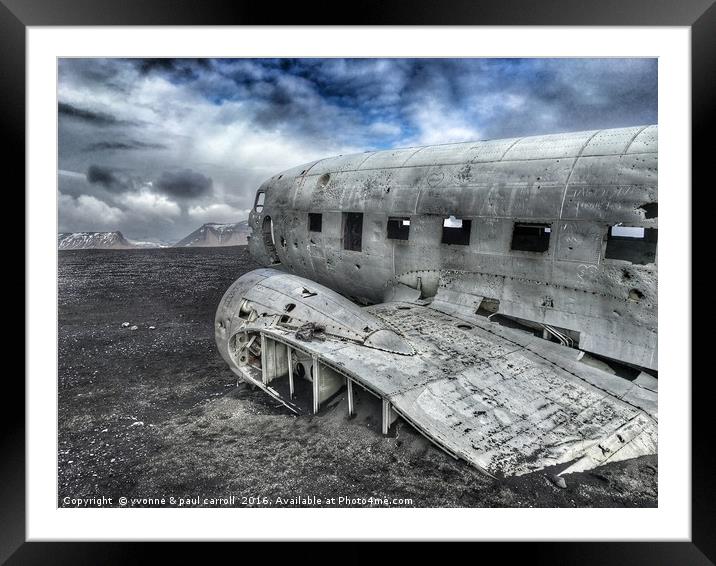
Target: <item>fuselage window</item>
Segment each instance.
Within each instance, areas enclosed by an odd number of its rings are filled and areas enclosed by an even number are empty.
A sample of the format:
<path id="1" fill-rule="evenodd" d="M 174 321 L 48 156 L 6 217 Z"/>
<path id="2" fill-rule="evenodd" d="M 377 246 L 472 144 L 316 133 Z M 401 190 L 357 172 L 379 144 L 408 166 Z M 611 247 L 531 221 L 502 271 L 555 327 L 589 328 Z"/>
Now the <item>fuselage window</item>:
<path id="1" fill-rule="evenodd" d="M 441 241 L 443 244 L 460 245 L 469 245 L 470 241 L 471 224 L 471 220 L 467 219 L 461 219 L 451 216 L 443 220 L 442 237 Z"/>
<path id="2" fill-rule="evenodd" d="M 410 223 L 410 219 L 407 217 L 389 217 L 387 224 L 387 235 L 388 239 L 407 240 L 409 239 Z"/>
<path id="3" fill-rule="evenodd" d="M 362 251 L 363 213 L 343 213 L 343 246 L 345 250 L 356 251 Z"/>
<path id="4" fill-rule="evenodd" d="M 609 228 L 605 253 L 605 259 L 615 259 L 628 261 L 635 264 L 645 264 L 654 263 L 656 258 L 657 239 L 658 229 L 635 227 L 616 225 Z"/>
<path id="5" fill-rule="evenodd" d="M 551 225 L 540 223 L 514 223 L 511 245 L 511 249 L 517 251 L 526 251 L 542 253 L 546 252 L 549 248 L 549 244 L 551 232 Z"/>
<path id="6" fill-rule="evenodd" d="M 309 227 L 309 231 L 314 232 L 322 232 L 322 213 L 308 213 Z"/>
<path id="7" fill-rule="evenodd" d="M 261 191 L 262 192 L 258 192 L 255 200 L 255 204 L 254 209 L 256 212 L 260 212 L 263 210 L 265 198 L 265 192 Z"/>

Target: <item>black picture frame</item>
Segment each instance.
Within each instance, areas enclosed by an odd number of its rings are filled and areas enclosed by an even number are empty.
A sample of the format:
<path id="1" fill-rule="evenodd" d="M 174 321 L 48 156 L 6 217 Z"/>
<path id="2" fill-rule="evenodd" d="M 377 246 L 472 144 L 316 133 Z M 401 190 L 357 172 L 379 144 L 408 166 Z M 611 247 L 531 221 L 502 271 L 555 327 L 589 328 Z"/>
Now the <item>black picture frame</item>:
<path id="1" fill-rule="evenodd" d="M 213 0 L 127 0 L 113 2 L 84 0 L 0 0 L 0 118 L 5 139 L 11 141 L 5 152 L 6 164 L 24 164 L 25 132 L 25 85 L 26 27 L 31 26 L 139 25 L 546 25 L 585 26 L 687 26 L 691 29 L 692 125 L 692 184 L 708 192 L 712 184 L 706 179 L 716 96 L 716 8 L 711 0 L 603 0 L 594 3 L 583 0 L 553 0 L 545 3 L 520 0 L 385 1 L 358 0 L 348 5 L 338 2 L 307 2 L 284 4 Z M 501 562 L 519 557 L 529 557 L 530 562 L 548 562 L 563 564 L 708 564 L 716 561 L 716 454 L 711 416 L 710 372 L 701 372 L 691 381 L 692 401 L 692 534 L 690 542 L 506 543 L 490 544 L 490 554 L 499 553 Z M 0 472 L 0 560 L 9 564 L 141 562 L 151 557 L 152 550 L 159 550 L 167 561 L 175 554 L 186 560 L 195 555 L 207 560 L 207 547 L 155 545 L 144 543 L 25 543 L 25 423 L 23 407 L 19 416 L 4 419 L 1 435 Z M 4 385 L 5 401 L 18 406 L 25 393 L 24 384 L 7 376 Z M 342 549 L 321 550 L 356 562 L 368 559 L 369 554 Z M 274 544 L 271 551 L 271 560 L 296 559 L 296 550 Z M 16 186 L 25 186 L 24 167 L 15 166 Z M 695 352 L 707 350 L 697 346 L 701 338 L 694 333 Z M 24 302 L 33 301 L 26 291 Z M 680 187 L 685 195 L 690 188 Z M 686 385 L 689 376 L 682 376 Z"/>

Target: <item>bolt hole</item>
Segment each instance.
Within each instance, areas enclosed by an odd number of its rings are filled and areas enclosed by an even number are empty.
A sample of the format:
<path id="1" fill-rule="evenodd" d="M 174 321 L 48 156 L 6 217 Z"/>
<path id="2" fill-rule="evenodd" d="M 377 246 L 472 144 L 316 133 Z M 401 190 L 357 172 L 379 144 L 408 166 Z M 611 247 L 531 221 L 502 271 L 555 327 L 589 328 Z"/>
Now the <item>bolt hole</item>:
<path id="1" fill-rule="evenodd" d="M 629 292 L 629 299 L 637 301 L 641 300 L 644 296 L 642 292 L 637 289 L 631 289 Z"/>

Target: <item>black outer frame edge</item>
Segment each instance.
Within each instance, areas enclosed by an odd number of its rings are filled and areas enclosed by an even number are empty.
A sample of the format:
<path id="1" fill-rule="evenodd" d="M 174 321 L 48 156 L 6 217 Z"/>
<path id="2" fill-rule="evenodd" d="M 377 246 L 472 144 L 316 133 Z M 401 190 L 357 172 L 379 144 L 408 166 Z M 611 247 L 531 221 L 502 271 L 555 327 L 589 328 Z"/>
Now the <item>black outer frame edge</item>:
<path id="1" fill-rule="evenodd" d="M 712 4 L 693 25 L 691 31 L 692 77 L 692 227 L 699 227 L 701 234 L 692 232 L 692 244 L 710 242 L 708 235 L 704 233 L 712 221 L 707 215 L 709 207 L 693 206 L 698 193 L 699 197 L 713 185 L 713 135 L 716 119 L 716 4 Z M 716 443 L 714 439 L 713 402 L 715 389 L 713 385 L 713 368 L 705 364 L 698 365 L 692 354 L 692 451 L 692 542 L 712 561 L 716 562 Z M 700 352 L 702 356 L 709 351 L 708 333 L 700 333 L 692 318 L 691 324 L 692 338 L 692 352 Z M 694 276 L 692 267 L 692 301 L 698 300 L 708 288 L 700 289 L 695 283 L 708 284 L 708 277 L 700 280 Z M 692 253 L 692 266 L 695 257 L 713 257 L 713 250 L 693 248 Z M 693 305 L 687 305 L 693 317 Z"/>
<path id="2" fill-rule="evenodd" d="M 692 185 L 710 188 L 709 167 L 716 95 L 716 7 L 711 0 L 693 0 L 689 2 L 634 0 L 577 1 L 561 0 L 537 5 L 515 0 L 488 3 L 465 0 L 455 0 L 438 8 L 427 0 L 406 3 L 359 0 L 352 5 L 351 25 L 587 25 L 692 26 Z M 288 23 L 295 25 L 340 24 L 344 17 L 331 12 L 338 3 L 318 2 L 314 10 L 304 5 L 278 10 L 272 5 L 248 5 L 211 0 L 200 3 L 183 0 L 127 0 L 105 5 L 93 0 L 0 0 L 0 76 L 5 80 L 0 92 L 0 126 L 11 143 L 5 154 L 8 163 L 24 163 L 25 133 L 25 26 L 58 25 L 279 25 Z M 481 544 L 480 554 L 487 548 L 505 558 L 523 556 L 533 562 L 596 564 L 710 564 L 716 557 L 716 461 L 709 377 L 708 371 L 692 384 L 692 542 L 627 543 L 619 542 Z M 53 563 L 109 563 L 142 562 L 159 550 L 165 559 L 171 556 L 207 558 L 207 546 L 186 543 L 179 546 L 160 543 L 25 543 L 25 423 L 23 406 L 18 417 L 4 423 L 0 439 L 0 562 L 12 555 L 7 564 L 45 563 L 50 555 Z M 271 553 L 294 561 L 303 548 L 293 544 L 273 544 Z M 15 379 L 5 383 L 5 399 L 24 397 L 24 386 Z M 16 184 L 25 187 L 25 169 L 15 167 Z M 353 563 L 358 555 L 343 546 L 337 550 Z M 365 551 L 378 544 L 349 542 L 349 546 Z M 703 339 L 694 334 L 694 344 Z"/>
<path id="3" fill-rule="evenodd" d="M 5 203 L 5 210 L 18 217 L 17 211 L 22 211 L 21 219 L 25 219 L 25 55 L 25 26 L 0 2 L 0 131 L 8 142 L 3 150 L 3 168 L 10 178 L 4 183 L 7 188 L 14 187 L 6 195 L 12 204 Z M 6 371 L 3 387 L 3 406 L 0 430 L 0 562 L 23 542 L 25 534 L 25 398 L 24 380 L 19 380 L 18 371 Z M 25 263 L 23 255 L 21 260 L 13 262 L 16 266 L 22 266 L 23 294 L 27 305 Z M 23 322 L 22 335 L 24 341 L 25 329 Z M 16 310 L 20 310 L 19 301 L 15 305 Z M 21 362 L 24 369 L 24 357 Z M 6 347 L 5 352 L 12 351 Z"/>
<path id="4" fill-rule="evenodd" d="M 28 25 L 265 25 L 565 25 L 633 25 L 648 26 L 669 25 L 690 26 L 714 0 L 599 0 L 553 0 L 549 2 L 530 2 L 523 0 L 445 0 L 439 3 L 432 0 L 354 0 L 347 8 L 344 3 L 331 0 L 316 0 L 281 4 L 280 10 L 274 3 L 215 0 L 124 0 L 120 2 L 101 2 L 92 0 L 2 0 L 22 22 Z"/>
<path id="5" fill-rule="evenodd" d="M 463 543 L 430 543 L 332 542 L 322 543 L 320 548 L 311 548 L 311 543 L 233 543 L 180 543 L 144 542 L 132 543 L 110 542 L 106 543 L 94 542 L 84 543 L 57 542 L 53 543 L 24 543 L 7 563 L 7 566 L 24 566 L 30 564 L 110 565 L 171 563 L 178 559 L 180 563 L 206 563 L 213 558 L 226 559 L 227 552 L 240 550 L 242 555 L 270 556 L 272 563 L 284 562 L 290 564 L 338 562 L 343 565 L 365 566 L 379 556 L 388 557 L 394 551 L 397 564 L 420 563 L 429 557 L 443 563 L 470 559 L 470 563 L 490 560 L 500 564 L 547 564 L 551 566 L 584 565 L 632 566 L 642 564 L 652 566 L 708 566 L 712 564 L 693 543 L 685 542 L 657 542 L 651 543 L 599 542 Z M 238 553 L 233 560 L 241 560 Z"/>

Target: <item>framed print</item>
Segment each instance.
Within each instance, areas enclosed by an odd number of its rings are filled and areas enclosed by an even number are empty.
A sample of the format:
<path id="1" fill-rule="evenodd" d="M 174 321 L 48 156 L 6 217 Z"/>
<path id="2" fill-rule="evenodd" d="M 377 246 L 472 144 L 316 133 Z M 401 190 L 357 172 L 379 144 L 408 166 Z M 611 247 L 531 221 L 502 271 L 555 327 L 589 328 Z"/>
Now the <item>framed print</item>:
<path id="1" fill-rule="evenodd" d="M 172 6 L 2 1 L 3 122 L 16 139 L 8 162 L 24 164 L 27 260 L 25 417 L 4 430 L 2 558 L 13 564 L 38 561 L 50 551 L 60 560 L 95 560 L 111 551 L 138 557 L 144 541 L 493 541 L 528 543 L 505 551 L 584 562 L 708 563 L 714 559 L 714 487 L 708 380 L 691 369 L 691 186 L 705 169 L 714 85 L 714 8 L 707 2 L 655 7 L 642 2 L 600 6 L 453 3 L 438 9 L 427 4 L 364 6 L 352 22 L 322 8 L 320 21 L 306 22 L 307 13 L 213 3 Z"/>

